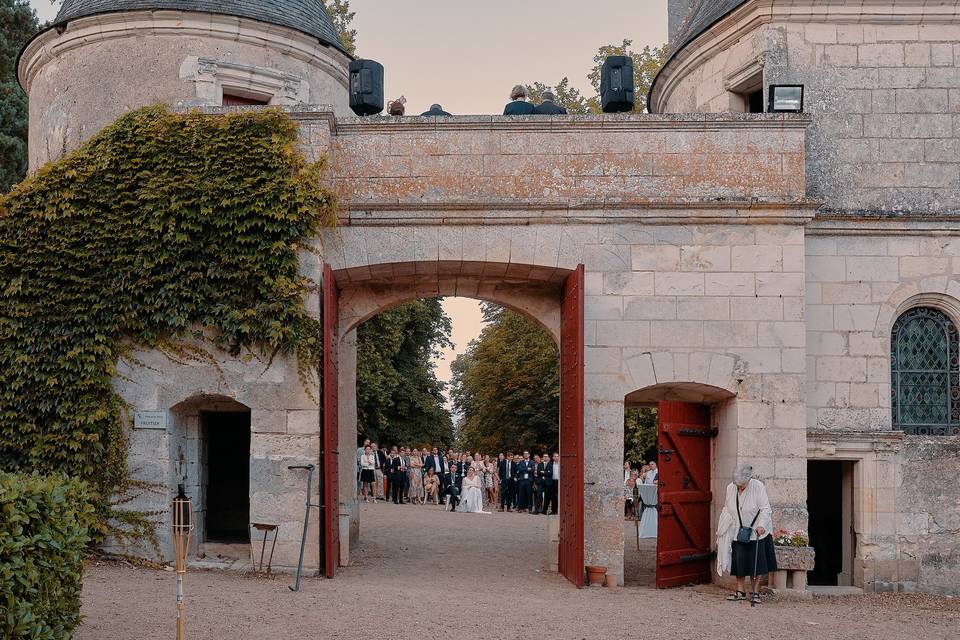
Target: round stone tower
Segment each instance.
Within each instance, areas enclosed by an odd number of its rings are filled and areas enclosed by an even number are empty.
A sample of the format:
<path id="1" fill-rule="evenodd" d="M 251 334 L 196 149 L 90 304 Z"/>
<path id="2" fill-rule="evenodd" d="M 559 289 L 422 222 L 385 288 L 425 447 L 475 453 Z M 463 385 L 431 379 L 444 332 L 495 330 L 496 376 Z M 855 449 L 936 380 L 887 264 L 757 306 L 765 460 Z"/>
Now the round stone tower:
<path id="1" fill-rule="evenodd" d="M 347 86 L 349 58 L 321 0 L 65 0 L 54 22 L 30 41 L 21 54 L 18 69 L 20 83 L 30 98 L 29 156 L 31 169 L 72 149 L 123 114 L 141 106 L 163 103 L 178 107 L 248 104 L 292 105 L 297 104 L 330 104 L 337 115 L 350 115 Z"/>

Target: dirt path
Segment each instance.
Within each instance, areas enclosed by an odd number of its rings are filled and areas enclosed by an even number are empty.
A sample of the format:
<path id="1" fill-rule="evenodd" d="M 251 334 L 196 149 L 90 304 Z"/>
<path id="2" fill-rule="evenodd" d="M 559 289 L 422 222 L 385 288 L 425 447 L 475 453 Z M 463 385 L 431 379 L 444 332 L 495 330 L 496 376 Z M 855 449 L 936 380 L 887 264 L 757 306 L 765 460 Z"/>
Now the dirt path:
<path id="1" fill-rule="evenodd" d="M 188 639 L 222 639 L 439 638 L 446 640 L 481 637 L 488 639 L 527 637 L 566 639 L 571 638 L 771 639 L 813 639 L 960 640 L 960 599 L 887 595 L 795 602 L 768 602 L 759 608 L 723 601 L 725 593 L 712 588 L 659 591 L 640 587 L 576 590 L 555 574 L 545 572 L 546 519 L 523 514 L 449 514 L 432 507 L 377 505 L 364 508 L 362 546 L 336 580 L 307 578 L 299 595 L 288 591 L 292 576 L 280 576 L 272 580 L 219 572 L 190 572 L 186 587 Z M 75 635 L 78 640 L 172 639 L 175 580 L 171 572 L 136 569 L 119 565 L 92 565 L 87 568 L 83 597 L 84 623 Z"/>

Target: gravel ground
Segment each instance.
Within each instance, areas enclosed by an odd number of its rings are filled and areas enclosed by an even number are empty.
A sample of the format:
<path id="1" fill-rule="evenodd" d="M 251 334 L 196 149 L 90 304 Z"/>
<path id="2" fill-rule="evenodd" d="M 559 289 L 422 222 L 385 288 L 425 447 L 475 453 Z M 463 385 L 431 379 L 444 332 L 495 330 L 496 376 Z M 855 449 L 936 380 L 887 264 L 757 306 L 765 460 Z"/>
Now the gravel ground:
<path id="1" fill-rule="evenodd" d="M 213 571 L 190 571 L 186 580 L 187 638 L 212 639 L 376 638 L 385 640 L 428 637 L 458 640 L 468 635 L 492 639 L 526 637 L 551 638 L 738 639 L 844 639 L 923 640 L 960 639 L 960 599 L 913 595 L 877 595 L 795 601 L 768 600 L 759 608 L 724 601 L 725 592 L 710 586 L 662 591 L 643 587 L 575 589 L 557 575 L 544 570 L 546 559 L 546 517 L 521 514 L 449 514 L 433 506 L 364 505 L 362 542 L 351 561 L 334 580 L 307 578 L 299 595 L 288 591 L 293 576 L 267 578 Z M 173 637 L 175 576 L 169 572 L 135 568 L 119 564 L 95 563 L 88 566 L 83 591 L 84 622 L 75 636 L 79 640 L 164 639 Z M 647 565 L 646 558 L 627 558 L 628 567 Z"/>

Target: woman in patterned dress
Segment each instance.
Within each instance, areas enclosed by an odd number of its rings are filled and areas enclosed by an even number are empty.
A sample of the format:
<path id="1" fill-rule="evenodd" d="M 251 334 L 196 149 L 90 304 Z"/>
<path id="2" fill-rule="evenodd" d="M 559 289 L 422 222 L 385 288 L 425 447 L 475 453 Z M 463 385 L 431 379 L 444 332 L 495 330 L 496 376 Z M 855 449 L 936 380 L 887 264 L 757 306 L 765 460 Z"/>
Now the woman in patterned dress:
<path id="1" fill-rule="evenodd" d="M 425 495 L 423 485 L 422 467 L 425 465 L 418 449 L 412 449 L 408 469 L 410 492 L 410 502 L 414 504 L 425 504 Z"/>
<path id="2" fill-rule="evenodd" d="M 486 483 L 485 477 L 486 475 L 486 467 L 482 456 L 478 451 L 474 456 L 473 462 L 471 466 L 476 469 L 476 477 L 479 482 L 480 487 L 481 501 L 486 497 L 485 489 Z"/>
<path id="3" fill-rule="evenodd" d="M 484 486 L 488 504 L 494 505 L 497 504 L 497 492 L 496 485 L 498 481 L 498 477 L 496 463 L 490 459 L 490 455 L 484 455 Z"/>

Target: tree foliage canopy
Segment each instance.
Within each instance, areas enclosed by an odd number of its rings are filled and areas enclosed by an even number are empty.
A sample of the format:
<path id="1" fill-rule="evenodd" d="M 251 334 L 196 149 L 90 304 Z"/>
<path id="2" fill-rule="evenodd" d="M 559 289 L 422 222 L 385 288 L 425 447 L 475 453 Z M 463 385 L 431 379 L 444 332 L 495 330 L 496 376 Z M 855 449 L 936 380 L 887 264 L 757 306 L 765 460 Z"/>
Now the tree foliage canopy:
<path id="1" fill-rule="evenodd" d="M 312 377 L 320 366 L 320 323 L 306 312 L 303 298 L 315 285 L 300 274 L 297 249 L 335 219 L 333 198 L 322 186 L 323 164 L 308 164 L 298 149 L 298 124 L 279 111 L 248 112 L 213 118 L 196 113 L 174 114 L 159 106 L 130 112 L 69 155 L 43 167 L 0 200 L 0 469 L 66 473 L 90 481 L 103 515 L 107 499 L 127 481 L 122 416 L 125 406 L 112 386 L 119 360 L 129 356 L 134 344 L 185 357 L 211 355 L 193 344 L 206 339 L 236 355 L 272 357 L 276 353 L 296 354 L 303 376 Z"/>
<path id="2" fill-rule="evenodd" d="M 35 13 L 27 0 L 0 0 L 0 193 L 5 193 L 25 176 L 27 169 L 28 108 L 26 95 L 17 82 L 16 60 L 20 50 L 39 29 L 39 24 Z"/>
<path id="3" fill-rule="evenodd" d="M 446 385 L 437 379 L 433 362 L 442 347 L 450 347 L 451 321 L 444 311 L 438 298 L 410 302 L 382 312 L 359 327 L 357 347 L 357 388 L 358 434 L 381 444 L 414 446 L 450 443 L 452 439 L 452 424 L 443 393 Z"/>
<path id="4" fill-rule="evenodd" d="M 648 462 L 656 459 L 657 421 L 658 416 L 656 408 L 626 408 L 625 412 L 624 429 L 624 458 L 632 463 Z"/>
<path id="5" fill-rule="evenodd" d="M 570 86 L 569 78 L 564 77 L 553 88 L 558 104 L 566 108 L 569 113 L 576 114 L 601 113 L 600 86 L 602 63 L 610 56 L 628 55 L 633 59 L 635 90 L 635 113 L 644 113 L 647 107 L 646 100 L 653 80 L 666 61 L 668 53 L 668 46 L 655 47 L 645 46 L 642 51 L 632 51 L 632 40 L 624 39 L 620 45 L 602 45 L 594 57 L 594 67 L 587 77 L 596 95 L 589 97 L 583 96 L 580 91 Z M 544 91 L 552 89 L 541 81 L 528 86 L 529 98 L 535 102 L 539 102 Z"/>
<path id="6" fill-rule="evenodd" d="M 355 16 L 355 12 L 350 11 L 349 0 L 327 0 L 326 4 L 326 8 L 335 28 L 339 34 L 342 42 L 347 51 L 352 55 L 356 55 L 356 48 L 357 30 L 350 27 Z"/>
<path id="7" fill-rule="evenodd" d="M 458 443 L 464 448 L 489 453 L 526 448 L 532 450 L 557 450 L 559 428 L 559 352 L 551 335 L 532 320 L 517 313 L 489 303 L 483 303 L 484 319 L 489 323 L 463 354 L 457 357 L 452 366 L 451 394 L 455 412 L 461 416 Z"/>

